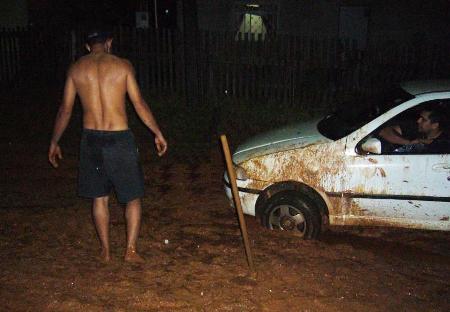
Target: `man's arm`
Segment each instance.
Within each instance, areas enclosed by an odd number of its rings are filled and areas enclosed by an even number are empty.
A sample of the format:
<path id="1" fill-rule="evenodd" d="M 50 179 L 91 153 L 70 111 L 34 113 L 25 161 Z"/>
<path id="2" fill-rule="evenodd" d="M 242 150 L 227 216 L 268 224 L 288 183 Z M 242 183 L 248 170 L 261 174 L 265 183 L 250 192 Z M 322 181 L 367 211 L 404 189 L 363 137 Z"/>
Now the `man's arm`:
<path id="1" fill-rule="evenodd" d="M 72 112 L 74 104 L 76 93 L 74 82 L 69 71 L 66 81 L 64 91 L 63 100 L 59 108 L 55 122 L 53 133 L 51 140 L 48 154 L 48 158 L 50 162 L 55 168 L 58 167 L 57 158 L 62 160 L 62 153 L 58 143 L 69 122 Z"/>
<path id="2" fill-rule="evenodd" d="M 131 101 L 139 117 L 146 126 L 154 133 L 155 137 L 155 142 L 159 157 L 161 156 L 166 152 L 167 148 L 167 143 L 149 107 L 143 98 L 140 92 L 139 87 L 137 83 L 132 65 L 128 62 L 127 85 L 127 91 L 129 95 Z"/>
<path id="3" fill-rule="evenodd" d="M 403 137 L 402 135 L 402 131 L 399 125 L 395 125 L 393 126 L 388 126 L 380 130 L 379 135 L 381 137 L 390 143 L 402 145 L 405 145 L 414 144 L 418 142 L 415 140 L 409 140 Z"/>

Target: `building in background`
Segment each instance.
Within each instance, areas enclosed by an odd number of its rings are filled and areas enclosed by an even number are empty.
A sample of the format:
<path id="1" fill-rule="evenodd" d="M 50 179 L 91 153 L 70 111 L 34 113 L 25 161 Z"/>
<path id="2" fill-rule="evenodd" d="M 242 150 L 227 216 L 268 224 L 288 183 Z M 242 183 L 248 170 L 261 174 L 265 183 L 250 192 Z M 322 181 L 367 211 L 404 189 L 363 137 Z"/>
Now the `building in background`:
<path id="1" fill-rule="evenodd" d="M 382 39 L 387 40 L 433 40 L 446 36 L 450 36 L 450 2 L 445 0 L 437 0 L 425 2 L 421 0 L 372 1 L 368 0 L 339 0 L 335 1 L 321 0 L 197 0 L 199 29 L 213 31 L 230 31 L 247 35 L 254 38 L 262 37 L 272 34 L 285 34 L 302 36 L 343 38 L 355 41 L 360 49 L 364 50 L 370 40 Z"/>

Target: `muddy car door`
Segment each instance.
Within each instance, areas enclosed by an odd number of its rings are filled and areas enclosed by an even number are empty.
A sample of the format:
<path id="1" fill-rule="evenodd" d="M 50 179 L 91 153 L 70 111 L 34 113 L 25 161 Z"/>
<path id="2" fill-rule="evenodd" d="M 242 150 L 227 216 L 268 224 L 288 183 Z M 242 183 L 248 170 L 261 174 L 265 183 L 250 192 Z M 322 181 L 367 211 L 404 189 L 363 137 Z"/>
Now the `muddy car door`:
<path id="1" fill-rule="evenodd" d="M 430 229 L 450 229 L 450 158 L 448 154 L 438 154 L 434 155 L 355 155 L 347 157 L 346 164 L 348 175 L 346 181 L 348 191 L 342 196 L 346 198 L 347 215 L 349 223 L 383 225 Z"/>
<path id="2" fill-rule="evenodd" d="M 446 101 L 421 101 L 417 98 L 412 105 L 405 103 L 404 107 L 399 107 L 395 113 L 391 111 L 373 121 L 371 125 L 367 125 L 351 135 L 347 139 L 345 164 L 347 176 L 345 180 L 347 192 L 342 196 L 346 198 L 346 206 L 347 223 L 397 226 L 428 229 L 443 229 L 450 230 L 450 144 L 445 145 L 444 149 L 432 153 L 423 143 L 422 146 L 406 145 L 396 147 L 389 142 L 388 148 L 384 148 L 388 142 L 376 139 L 382 129 L 392 124 L 392 119 L 404 116 L 413 116 L 410 112 L 417 113 L 432 105 L 445 105 Z M 378 141 L 379 146 L 374 145 L 367 149 L 363 145 L 370 140 Z M 418 129 L 418 124 L 414 118 L 415 129 Z"/>

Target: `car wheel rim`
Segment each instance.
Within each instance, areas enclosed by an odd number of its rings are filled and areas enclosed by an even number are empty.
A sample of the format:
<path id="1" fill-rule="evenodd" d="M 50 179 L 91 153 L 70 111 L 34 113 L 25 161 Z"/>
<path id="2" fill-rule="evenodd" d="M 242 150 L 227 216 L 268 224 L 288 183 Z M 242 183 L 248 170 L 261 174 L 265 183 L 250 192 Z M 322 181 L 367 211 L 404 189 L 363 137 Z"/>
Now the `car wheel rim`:
<path id="1" fill-rule="evenodd" d="M 292 231 L 296 231 L 303 236 L 306 231 L 306 221 L 303 214 L 299 209 L 294 206 L 290 205 L 278 205 L 272 209 L 269 218 L 269 227 L 272 229 L 278 228 L 282 230 Z"/>

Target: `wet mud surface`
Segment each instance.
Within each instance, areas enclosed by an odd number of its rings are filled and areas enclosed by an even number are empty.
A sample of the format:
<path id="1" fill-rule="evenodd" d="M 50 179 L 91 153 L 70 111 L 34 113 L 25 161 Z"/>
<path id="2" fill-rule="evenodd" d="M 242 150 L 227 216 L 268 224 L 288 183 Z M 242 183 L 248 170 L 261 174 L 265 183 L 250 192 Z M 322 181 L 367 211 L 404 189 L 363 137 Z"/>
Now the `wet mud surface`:
<path id="1" fill-rule="evenodd" d="M 99 246 L 91 218 L 90 201 L 76 197 L 77 165 L 77 146 L 64 149 L 65 157 L 59 169 L 51 169 L 46 160 L 46 145 L 34 143 L 23 144 L 6 142 L 0 146 L 2 178 L 0 182 L 0 308 L 7 311 L 450 311 L 450 233 L 377 228 L 363 229 L 332 229 L 316 241 L 304 241 L 285 232 L 265 230 L 252 216 L 246 219 L 257 276 L 249 275 L 237 218 L 231 209 L 222 189 L 223 164 L 219 151 L 212 151 L 208 161 L 191 164 L 165 159 L 158 160 L 145 150 L 140 154 L 145 160 L 146 195 L 143 200 L 143 219 L 138 248 L 147 261 L 143 265 L 124 264 L 125 240 L 125 223 L 122 206 L 111 199 L 111 242 L 113 261 L 106 265 L 98 262 Z"/>

